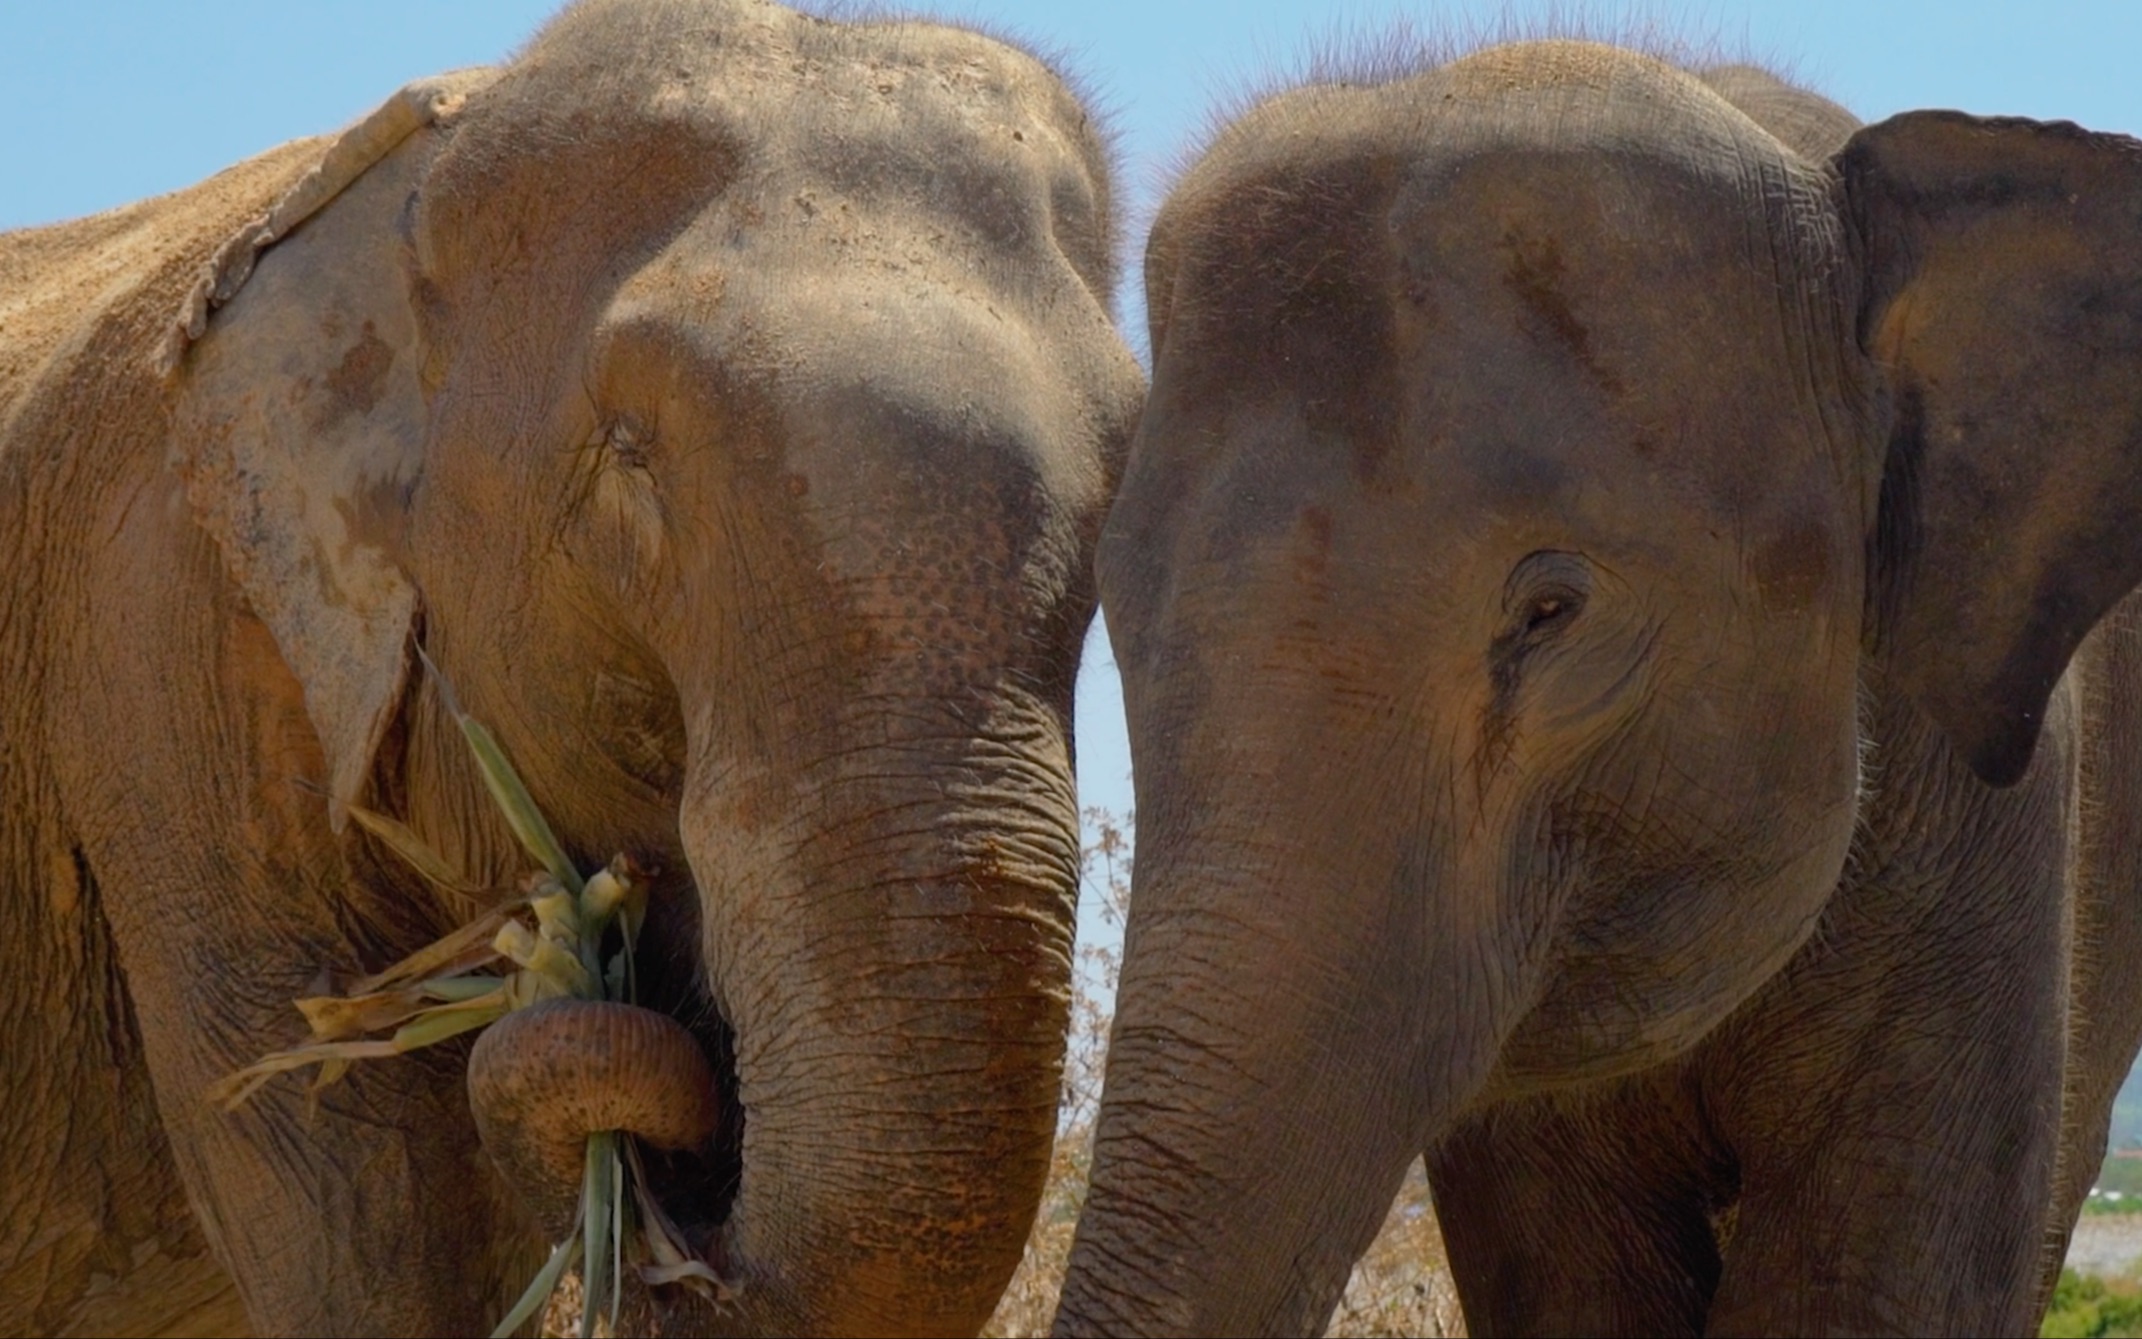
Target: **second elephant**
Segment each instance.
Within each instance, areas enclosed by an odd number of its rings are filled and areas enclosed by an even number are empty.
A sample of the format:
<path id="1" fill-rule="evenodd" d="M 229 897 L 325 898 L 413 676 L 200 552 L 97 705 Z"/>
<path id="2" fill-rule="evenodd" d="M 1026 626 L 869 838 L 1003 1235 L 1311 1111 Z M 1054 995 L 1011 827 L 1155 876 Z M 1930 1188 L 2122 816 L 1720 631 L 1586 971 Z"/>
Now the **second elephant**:
<path id="1" fill-rule="evenodd" d="M 2109 1100 L 2142 1035 L 2135 832 L 2142 831 L 2142 627 L 2118 607 L 2142 571 L 2142 144 L 2069 126 L 1918 112 L 1871 127 L 1747 69 L 1698 74 L 1612 47 L 1547 41 L 1492 49 L 1405 77 L 1304 87 L 1267 100 L 1224 129 L 1166 202 L 1146 254 L 1155 385 L 1099 555 L 1104 602 L 1125 685 L 1139 794 L 1140 856 L 1092 1183 L 1057 1324 L 1061 1334 L 1318 1333 L 1410 1160 L 1426 1151 L 1460 1293 L 1475 1333 L 2013 1333 L 2033 1330 L 2044 1282 L 2100 1152 Z"/>

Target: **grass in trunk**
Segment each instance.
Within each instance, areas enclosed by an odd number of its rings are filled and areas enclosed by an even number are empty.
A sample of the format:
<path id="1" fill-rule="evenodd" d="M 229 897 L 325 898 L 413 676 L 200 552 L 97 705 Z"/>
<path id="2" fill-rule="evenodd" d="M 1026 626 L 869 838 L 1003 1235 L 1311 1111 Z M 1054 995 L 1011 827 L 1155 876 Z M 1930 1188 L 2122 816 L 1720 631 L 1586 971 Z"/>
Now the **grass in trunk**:
<path id="1" fill-rule="evenodd" d="M 574 867 L 493 735 L 460 706 L 440 675 L 446 704 L 467 740 L 485 783 L 520 844 L 539 866 L 520 893 L 497 903 L 465 925 L 380 972 L 353 983 L 344 994 L 295 1000 L 313 1035 L 307 1044 L 273 1053 L 225 1078 L 209 1094 L 229 1111 L 241 1106 L 277 1075 L 317 1066 L 312 1094 L 342 1078 L 354 1062 L 401 1055 L 482 1028 L 516 1009 L 561 996 L 633 1004 L 636 993 L 634 946 L 646 912 L 647 877 L 623 854 L 587 878 Z M 633 1139 L 618 1130 L 590 1134 L 577 1221 L 494 1332 L 511 1335 L 544 1307 L 577 1252 L 582 1303 L 578 1329 L 586 1337 L 606 1311 L 614 1333 L 626 1263 L 649 1284 L 682 1284 L 719 1303 L 728 1293 L 712 1270 L 682 1247 L 682 1236 L 651 1194 Z M 446 859 L 398 820 L 352 806 L 351 817 L 431 881 L 459 897 L 482 896 Z"/>

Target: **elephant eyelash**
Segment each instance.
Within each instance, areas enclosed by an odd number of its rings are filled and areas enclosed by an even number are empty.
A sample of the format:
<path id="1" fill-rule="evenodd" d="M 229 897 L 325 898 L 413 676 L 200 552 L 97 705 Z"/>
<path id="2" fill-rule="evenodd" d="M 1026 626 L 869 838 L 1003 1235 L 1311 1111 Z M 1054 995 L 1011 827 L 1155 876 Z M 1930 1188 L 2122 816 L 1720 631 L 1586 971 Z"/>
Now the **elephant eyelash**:
<path id="1" fill-rule="evenodd" d="M 580 444 L 580 452 L 595 472 L 605 465 L 618 465 L 645 474 L 653 461 L 655 438 L 651 429 L 638 419 L 625 416 L 601 416 L 595 422 L 595 428 Z"/>
<path id="2" fill-rule="evenodd" d="M 1590 565 L 1578 554 L 1555 550 L 1540 550 L 1526 556 L 1509 574 L 1503 606 L 1505 621 L 1492 646 L 1501 658 L 1521 656 L 1573 622 L 1587 605 L 1591 584 Z"/>
<path id="3" fill-rule="evenodd" d="M 1530 637 L 1550 631 L 1573 620 L 1585 604 L 1584 593 L 1570 589 L 1561 588 L 1536 593 L 1528 603 L 1519 630 L 1521 635 Z"/>
<path id="4" fill-rule="evenodd" d="M 625 468 L 641 472 L 649 471 L 654 445 L 654 434 L 635 420 L 626 417 L 608 420 L 595 434 L 594 444 L 607 453 L 615 463 Z"/>

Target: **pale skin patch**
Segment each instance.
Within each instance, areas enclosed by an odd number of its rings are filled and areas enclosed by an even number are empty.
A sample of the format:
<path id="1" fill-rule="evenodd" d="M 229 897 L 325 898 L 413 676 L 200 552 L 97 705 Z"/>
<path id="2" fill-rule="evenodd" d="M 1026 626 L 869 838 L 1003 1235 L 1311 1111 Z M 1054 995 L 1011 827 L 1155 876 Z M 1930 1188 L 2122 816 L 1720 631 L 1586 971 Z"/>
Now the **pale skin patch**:
<path id="1" fill-rule="evenodd" d="M 49 857 L 47 886 L 48 904 L 55 918 L 70 918 L 79 909 L 81 890 L 77 869 L 71 851 L 54 850 Z"/>

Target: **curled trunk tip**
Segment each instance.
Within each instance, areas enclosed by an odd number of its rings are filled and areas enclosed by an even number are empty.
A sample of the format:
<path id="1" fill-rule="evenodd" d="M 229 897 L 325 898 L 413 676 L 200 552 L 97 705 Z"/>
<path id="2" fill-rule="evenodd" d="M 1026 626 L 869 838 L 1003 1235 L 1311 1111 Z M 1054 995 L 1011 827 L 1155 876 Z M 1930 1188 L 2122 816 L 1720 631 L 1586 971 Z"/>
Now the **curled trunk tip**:
<path id="1" fill-rule="evenodd" d="M 508 1014 L 485 1031 L 471 1052 L 467 1080 L 471 1108 L 486 1152 L 555 1238 L 568 1231 L 577 1204 L 587 1135 L 604 1130 L 623 1130 L 658 1148 L 687 1151 L 704 1147 L 716 1132 L 720 1104 L 712 1067 L 691 1033 L 669 1016 L 633 1005 L 559 998 Z"/>

